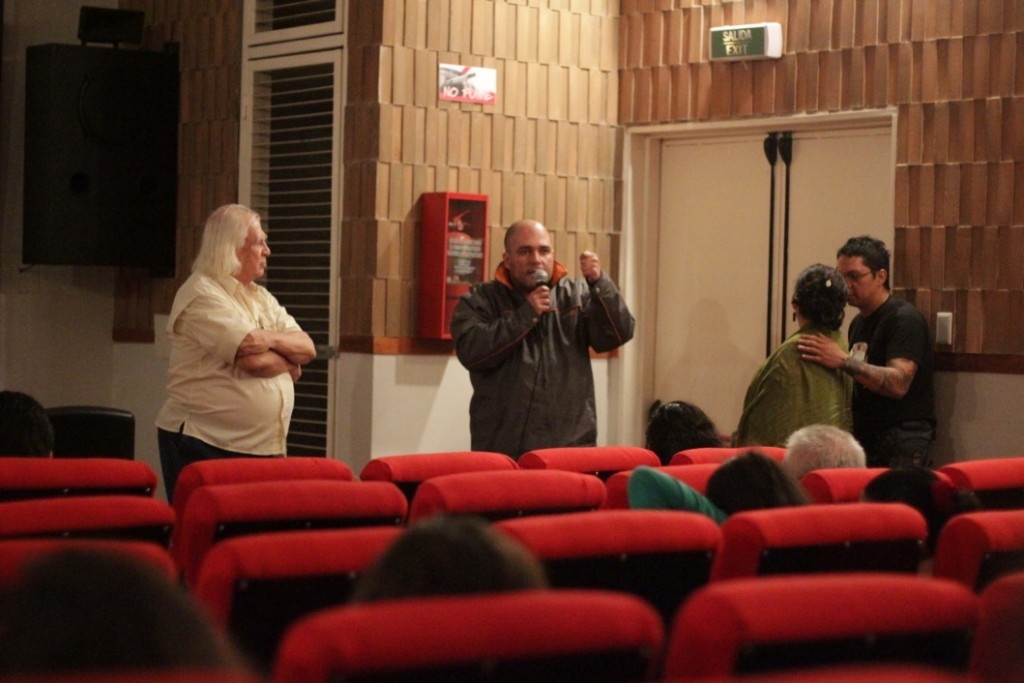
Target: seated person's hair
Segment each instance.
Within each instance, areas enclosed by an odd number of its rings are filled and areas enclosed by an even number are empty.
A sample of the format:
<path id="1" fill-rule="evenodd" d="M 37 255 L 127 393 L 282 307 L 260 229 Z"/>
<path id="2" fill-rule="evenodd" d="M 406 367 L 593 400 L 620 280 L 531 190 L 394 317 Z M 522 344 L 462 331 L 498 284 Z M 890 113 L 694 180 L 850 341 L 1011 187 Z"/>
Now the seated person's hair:
<path id="1" fill-rule="evenodd" d="M 862 495 L 863 500 L 874 502 L 900 502 L 908 504 L 918 510 L 926 520 L 928 528 L 928 550 L 933 553 L 941 530 L 952 517 L 958 514 L 979 509 L 981 504 L 974 493 L 966 489 L 958 489 L 947 479 L 941 477 L 932 470 L 924 467 L 894 467 L 874 478 L 866 485 Z"/>
<path id="2" fill-rule="evenodd" d="M 167 576 L 134 558 L 111 551 L 68 549 L 45 553 L 25 567 L 19 579 L 0 600 L 0 678 L 16 674 L 43 674 L 121 670 L 202 668 L 249 672 L 236 652 L 227 643 L 190 596 Z"/>
<path id="3" fill-rule="evenodd" d="M 807 496 L 797 481 L 784 471 L 779 463 L 757 451 L 753 450 L 730 459 L 720 465 L 708 480 L 706 491 L 707 498 L 728 515 L 743 511 L 801 505 L 808 503 Z"/>
<path id="4" fill-rule="evenodd" d="M 810 471 L 828 468 L 862 468 L 866 466 L 866 455 L 861 445 L 849 432 L 830 425 L 816 424 L 800 428 L 789 436 L 785 445 L 786 451 L 782 464 L 784 469 L 797 481 Z"/>
<path id="5" fill-rule="evenodd" d="M 830 330 L 838 330 L 841 326 L 844 318 L 848 292 L 844 278 L 836 269 L 822 264 L 814 264 L 804 269 L 798 277 L 791 302 L 796 305 L 801 315 L 817 326 Z"/>
<path id="6" fill-rule="evenodd" d="M 496 530 L 482 518 L 466 515 L 438 515 L 415 523 L 394 541 L 384 553 L 358 580 L 352 595 L 352 602 L 367 602 L 387 599 L 437 595 L 448 595 L 547 588 L 547 581 L 543 567 L 535 557 L 515 539 Z"/>
<path id="7" fill-rule="evenodd" d="M 54 432 L 50 421 L 42 405 L 28 394 L 16 391 L 0 391 L 0 456 L 51 456 L 54 448 Z"/>
<path id="8" fill-rule="evenodd" d="M 664 404 L 656 400 L 649 409 L 648 422 L 646 429 L 646 448 L 656 453 L 663 465 L 669 464 L 673 455 L 680 451 L 700 447 L 723 447 L 721 436 L 712 420 L 699 407 L 678 399 Z"/>

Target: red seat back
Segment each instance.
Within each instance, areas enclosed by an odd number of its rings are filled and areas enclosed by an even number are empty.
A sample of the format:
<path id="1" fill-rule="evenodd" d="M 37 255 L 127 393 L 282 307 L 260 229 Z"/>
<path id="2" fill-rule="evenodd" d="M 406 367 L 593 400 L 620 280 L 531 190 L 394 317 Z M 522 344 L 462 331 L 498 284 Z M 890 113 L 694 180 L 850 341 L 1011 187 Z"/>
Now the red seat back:
<path id="1" fill-rule="evenodd" d="M 957 488 L 964 488 L 973 491 L 980 501 L 984 509 L 1024 509 L 1024 457 L 1009 457 L 974 460 L 951 464 L 939 468 L 938 472 L 947 476 Z"/>
<path id="2" fill-rule="evenodd" d="M 947 522 L 940 533 L 936 547 L 933 570 L 935 576 L 949 578 L 960 582 L 976 591 L 981 591 L 991 582 L 1002 575 L 1024 570 L 1024 510 L 997 510 L 966 513 L 955 516 Z"/>
<path id="3" fill-rule="evenodd" d="M 539 449 L 525 453 L 518 460 L 519 467 L 525 469 L 555 469 L 592 474 L 604 480 L 608 479 L 614 473 L 632 469 L 640 465 L 659 466 L 660 461 L 656 454 L 645 448 L 621 446 L 595 446 L 593 447 L 574 447 Z"/>
<path id="4" fill-rule="evenodd" d="M 544 564 L 550 584 L 556 588 L 596 588 L 634 593 L 655 606 L 667 622 L 684 599 L 696 588 L 708 582 L 711 565 L 721 539 L 720 527 L 707 516 L 690 512 L 655 510 L 599 510 L 590 512 L 534 516 L 496 522 L 497 528 L 517 539 Z"/>
<path id="5" fill-rule="evenodd" d="M 401 524 L 408 508 L 404 495 L 392 483 L 319 480 L 289 480 L 201 487 L 193 493 L 180 523 L 181 531 L 172 551 L 188 585 L 194 585 L 203 559 L 214 544 L 231 537 L 268 531 L 275 531 Z"/>
<path id="6" fill-rule="evenodd" d="M 194 491 L 203 486 L 249 483 L 265 481 L 303 480 L 309 479 L 347 481 L 354 480 L 352 470 L 345 464 L 334 459 L 319 457 L 261 457 L 257 458 L 231 458 L 208 460 L 192 463 L 183 468 L 175 486 L 172 504 L 179 520 L 183 518 L 189 499 Z"/>
<path id="7" fill-rule="evenodd" d="M 472 471 L 511 470 L 518 468 L 517 462 L 505 454 L 481 451 L 459 451 L 385 456 L 372 459 L 361 470 L 359 478 L 364 481 L 387 481 L 397 484 L 411 503 L 419 484 L 430 478 L 447 474 Z"/>
<path id="8" fill-rule="evenodd" d="M 719 465 L 715 463 L 702 463 L 704 464 L 660 466 L 652 468 L 658 470 L 683 482 L 702 494 L 706 492 L 708 481 Z M 628 480 L 633 471 L 626 471 L 613 474 L 606 482 L 606 498 L 603 508 L 610 509 L 629 509 L 628 490 Z"/>
<path id="9" fill-rule="evenodd" d="M 113 458 L 74 458 L 68 459 L 36 457 L 0 457 L 0 502 L 33 498 L 90 495 L 132 495 L 153 496 L 157 486 L 157 476 L 145 462 Z"/>
<path id="10" fill-rule="evenodd" d="M 479 680 L 484 671 L 497 680 L 546 681 L 647 680 L 663 640 L 663 626 L 655 610 L 636 597 L 611 592 L 535 590 L 511 592 L 384 601 L 324 610 L 301 621 L 290 629 L 280 647 L 274 675 L 275 683 L 315 683 L 369 676 L 376 680 L 423 680 L 429 673 L 444 680 Z"/>
<path id="11" fill-rule="evenodd" d="M 828 468 L 810 471 L 800 479 L 800 483 L 807 492 L 812 501 L 818 503 L 848 503 L 860 501 L 863 490 L 869 482 L 889 468 Z"/>
<path id="12" fill-rule="evenodd" d="M 66 549 L 76 549 L 105 552 L 115 552 L 125 554 L 151 566 L 172 579 L 177 580 L 178 571 L 166 547 L 153 542 L 128 540 L 122 541 L 95 539 L 28 538 L 0 540 L 0 590 L 8 588 L 19 578 L 22 570 L 26 564 L 48 553 Z"/>
<path id="13" fill-rule="evenodd" d="M 978 600 L 970 590 L 953 582 L 917 576 L 883 573 L 856 573 L 754 578 L 712 583 L 692 595 L 681 609 L 673 625 L 665 661 L 665 676 L 693 679 L 703 676 L 723 676 L 789 667 L 795 668 L 861 661 L 911 662 L 967 668 L 972 632 L 978 622 Z"/>
<path id="14" fill-rule="evenodd" d="M 889 571 L 916 572 L 923 555 L 927 534 L 927 524 L 919 512 L 908 505 L 888 503 L 858 503 L 837 506 L 809 505 L 740 512 L 730 516 L 722 526 L 722 543 L 712 569 L 712 581 L 769 574 L 859 571 Z"/>
<path id="15" fill-rule="evenodd" d="M 398 525 L 372 527 L 255 534 L 228 539 L 213 546 L 203 560 L 193 592 L 219 625 L 226 629 L 251 660 L 268 671 L 280 640 L 288 626 L 309 613 L 346 602 L 357 579 L 403 531 Z"/>
<path id="16" fill-rule="evenodd" d="M 725 461 L 740 454 L 755 450 L 781 463 L 785 455 L 785 448 L 774 446 L 760 446 L 724 447 L 702 447 L 684 450 L 674 454 L 669 464 L 674 465 L 700 464 L 715 463 L 720 464 Z"/>
<path id="17" fill-rule="evenodd" d="M 464 513 L 475 514 L 493 520 L 532 514 L 593 510 L 603 505 L 606 488 L 599 478 L 592 475 L 556 470 L 518 470 L 507 471 L 471 472 L 446 475 L 430 479 L 421 484 L 413 500 L 409 515 L 409 524 L 428 516 L 443 513 Z"/>
<path id="18" fill-rule="evenodd" d="M 44 498 L 0 503 L 0 538 L 99 538 L 152 541 L 166 547 L 169 543 L 175 520 L 173 509 L 164 501 L 142 496 L 109 495 L 105 496 L 79 496 L 67 498 Z"/>
<path id="19" fill-rule="evenodd" d="M 1016 683 L 1024 679 L 1024 643 L 1021 638 L 1021 625 L 1024 621 L 1024 571 L 1001 576 L 981 592 L 979 604 L 979 621 L 971 654 L 970 671 L 977 681 L 988 683 Z"/>

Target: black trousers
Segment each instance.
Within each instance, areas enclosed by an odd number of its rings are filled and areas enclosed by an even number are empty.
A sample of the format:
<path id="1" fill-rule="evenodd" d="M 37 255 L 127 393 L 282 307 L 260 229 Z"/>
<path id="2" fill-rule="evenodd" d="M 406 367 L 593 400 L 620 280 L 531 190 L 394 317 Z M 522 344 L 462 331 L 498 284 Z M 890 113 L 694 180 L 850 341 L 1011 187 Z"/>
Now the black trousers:
<path id="1" fill-rule="evenodd" d="M 931 447 L 935 437 L 935 428 L 929 421 L 911 421 L 887 428 L 873 435 L 860 439 L 867 456 L 868 467 L 932 466 Z"/>

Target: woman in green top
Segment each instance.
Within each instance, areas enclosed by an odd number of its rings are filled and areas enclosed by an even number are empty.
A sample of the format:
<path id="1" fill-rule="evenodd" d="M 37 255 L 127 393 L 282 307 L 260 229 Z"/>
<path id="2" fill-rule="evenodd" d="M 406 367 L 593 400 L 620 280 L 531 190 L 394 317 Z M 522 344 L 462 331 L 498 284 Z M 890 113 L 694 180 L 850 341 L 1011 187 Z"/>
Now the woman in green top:
<path id="1" fill-rule="evenodd" d="M 779 463 L 754 449 L 727 461 L 717 468 L 708 480 L 707 495 L 703 495 L 688 485 L 654 468 L 641 466 L 635 469 L 629 478 L 627 486 L 630 509 L 674 509 L 701 513 L 721 524 L 731 514 L 746 510 L 771 508 L 806 504 L 808 500 L 800 485 L 782 469 Z"/>
<path id="2" fill-rule="evenodd" d="M 833 268 L 819 263 L 805 269 L 798 277 L 792 300 L 793 311 L 800 328 L 782 343 L 763 363 L 752 380 L 746 393 L 743 411 L 732 440 L 733 446 L 784 446 L 788 436 L 800 428 L 812 424 L 828 424 L 847 431 L 852 430 L 852 378 L 843 372 L 803 361 L 797 343 L 802 335 L 818 334 L 830 337 L 846 350 L 846 343 L 839 331 L 844 318 L 847 299 L 847 288 L 843 277 Z"/>

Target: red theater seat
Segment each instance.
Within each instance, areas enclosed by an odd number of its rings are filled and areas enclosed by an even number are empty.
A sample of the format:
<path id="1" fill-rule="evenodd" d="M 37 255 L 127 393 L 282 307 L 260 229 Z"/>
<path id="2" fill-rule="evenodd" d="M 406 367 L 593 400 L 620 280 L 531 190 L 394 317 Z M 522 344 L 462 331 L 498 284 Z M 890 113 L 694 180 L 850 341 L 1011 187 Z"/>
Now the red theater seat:
<path id="1" fill-rule="evenodd" d="M 513 470 L 518 468 L 516 461 L 504 454 L 481 451 L 460 451 L 384 456 L 372 459 L 363 468 L 359 476 L 362 481 L 386 481 L 394 483 L 403 491 L 410 503 L 420 483 L 432 477 L 462 472 L 500 470 Z"/>
<path id="2" fill-rule="evenodd" d="M 665 660 L 665 677 L 692 680 L 707 676 L 748 675 L 764 671 L 862 662 L 911 663 L 935 665 L 966 671 L 973 631 L 978 622 L 978 598 L 968 589 L 952 581 L 888 573 L 859 573 L 768 577 L 712 583 L 694 593 L 682 607 L 673 624 Z"/>
<path id="3" fill-rule="evenodd" d="M 940 533 L 936 549 L 933 570 L 935 576 L 949 578 L 960 582 L 978 592 L 1000 576 L 1024 570 L 1024 510 L 997 510 L 966 513 L 955 516 L 947 522 Z"/>
<path id="4" fill-rule="evenodd" d="M 722 543 L 712 568 L 712 581 L 770 574 L 825 572 L 876 571 L 917 572 L 927 536 L 927 525 L 922 515 L 909 505 L 890 503 L 857 503 L 837 506 L 809 505 L 740 512 L 730 516 L 722 526 Z"/>
<path id="5" fill-rule="evenodd" d="M 354 477 L 351 469 L 341 461 L 320 457 L 310 457 L 262 458 L 232 458 L 209 460 L 192 463 L 183 468 L 176 483 L 172 504 L 179 520 L 183 518 L 189 498 L 196 489 L 204 486 L 249 483 L 268 481 L 303 480 L 313 479 L 318 480 L 352 481 Z"/>
<path id="6" fill-rule="evenodd" d="M 605 486 L 600 479 L 592 475 L 556 470 L 517 470 L 508 471 L 470 472 L 446 475 L 429 479 L 421 484 L 413 500 L 409 515 L 409 524 L 432 515 L 444 513 L 464 513 L 478 515 L 491 520 L 495 520 L 526 515 L 596 510 L 604 502 Z"/>
<path id="7" fill-rule="evenodd" d="M 150 541 L 167 547 L 175 521 L 174 512 L 168 504 L 160 500 L 142 496 L 109 495 L 105 496 L 79 496 L 67 498 L 44 498 L 0 503 L 0 538 L 99 538 Z"/>
<path id="8" fill-rule="evenodd" d="M 956 487 L 969 489 L 975 493 L 984 509 L 1024 509 L 1024 457 L 1008 457 L 967 461 L 943 466 L 937 471 L 947 476 Z"/>
<path id="9" fill-rule="evenodd" d="M 608 479 L 614 473 L 632 469 L 640 465 L 659 466 L 660 462 L 656 454 L 646 448 L 618 446 L 595 446 L 593 447 L 574 447 L 539 449 L 525 453 L 518 460 L 519 467 L 523 469 L 553 469 L 592 474 L 604 480 Z"/>
<path id="10" fill-rule="evenodd" d="M 497 522 L 495 527 L 519 540 L 544 564 L 550 584 L 556 588 L 587 588 L 613 590 L 632 593 L 651 603 L 667 622 L 688 594 L 708 582 L 711 565 L 721 539 L 720 527 L 707 516 L 689 512 L 652 510 L 599 510 L 590 512 L 525 517 Z"/>
<path id="11" fill-rule="evenodd" d="M 637 597 L 612 592 L 535 590 L 514 592 L 382 601 L 325 610 L 300 621 L 288 631 L 279 651 L 274 677 L 275 683 L 323 683 L 340 680 L 406 681 L 433 680 L 487 680 L 545 682 L 634 681 L 649 680 L 664 637 L 659 614 Z"/>
<path id="12" fill-rule="evenodd" d="M 290 480 L 201 487 L 193 493 L 180 523 L 181 531 L 172 551 L 188 586 L 194 585 L 203 559 L 214 544 L 232 537 L 262 532 L 386 525 L 400 525 L 405 517 L 408 507 L 405 497 L 395 485 L 387 482 L 362 482 L 319 480 Z"/>
<path id="13" fill-rule="evenodd" d="M 754 450 L 781 463 L 785 455 L 785 448 L 772 446 L 745 446 L 743 447 L 703 447 L 683 450 L 674 454 L 669 464 L 673 466 L 678 465 L 715 463 L 719 464 L 735 456 Z"/>
<path id="14" fill-rule="evenodd" d="M 1024 641 L 1021 637 L 1021 626 L 1024 622 L 1024 573 L 1018 572 L 998 578 L 980 594 L 979 623 L 975 636 L 971 654 L 970 672 L 978 683 L 1018 683 L 1024 679 Z"/>
<path id="15" fill-rule="evenodd" d="M 813 502 L 826 504 L 860 502 L 862 491 L 869 482 L 889 468 L 828 468 L 810 471 L 799 480 Z"/>
<path id="16" fill-rule="evenodd" d="M 177 569 L 166 547 L 153 542 L 141 541 L 121 541 L 94 539 L 77 539 L 31 538 L 0 540 L 0 589 L 10 587 L 18 578 L 25 565 L 46 554 L 65 549 L 78 549 L 92 551 L 122 553 L 149 565 L 172 579 L 177 580 L 178 574 Z"/>
<path id="17" fill-rule="evenodd" d="M 35 457 L 0 457 L 0 502 L 35 498 L 92 495 L 130 495 L 153 496 L 157 486 L 157 476 L 146 463 L 116 458 L 80 458 L 66 459 Z"/>
<path id="18" fill-rule="evenodd" d="M 719 465 L 715 463 L 702 463 L 704 464 L 660 466 L 654 468 L 682 481 L 701 493 L 706 493 L 707 482 Z M 606 481 L 606 500 L 603 507 L 607 509 L 625 509 L 629 507 L 628 494 L 628 479 L 632 472 L 628 471 L 614 474 Z"/>
<path id="19" fill-rule="evenodd" d="M 282 635 L 289 625 L 309 613 L 346 602 L 357 579 L 403 531 L 399 526 L 377 526 L 364 528 L 262 533 L 232 538 L 214 545 L 204 559 L 193 591 L 198 600 L 206 606 L 216 622 L 231 634 L 235 641 L 253 661 L 268 671 Z"/>

